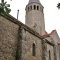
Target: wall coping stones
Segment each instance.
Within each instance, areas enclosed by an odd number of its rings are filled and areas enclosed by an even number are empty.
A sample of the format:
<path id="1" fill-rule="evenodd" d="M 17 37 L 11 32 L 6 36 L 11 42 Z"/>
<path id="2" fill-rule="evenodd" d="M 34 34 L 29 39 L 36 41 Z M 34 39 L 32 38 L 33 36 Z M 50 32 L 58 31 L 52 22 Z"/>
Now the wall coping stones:
<path id="1" fill-rule="evenodd" d="M 55 45 L 54 44 L 50 42 L 42 36 L 38 35 L 40 34 L 38 33 L 24 24 L 11 15 L 9 14 L 5 14 L 1 13 L 0 16 L 2 16 L 12 22 L 20 26 L 26 30 L 27 31 L 31 33 L 42 40 L 47 40 L 45 41 L 51 45 Z"/>

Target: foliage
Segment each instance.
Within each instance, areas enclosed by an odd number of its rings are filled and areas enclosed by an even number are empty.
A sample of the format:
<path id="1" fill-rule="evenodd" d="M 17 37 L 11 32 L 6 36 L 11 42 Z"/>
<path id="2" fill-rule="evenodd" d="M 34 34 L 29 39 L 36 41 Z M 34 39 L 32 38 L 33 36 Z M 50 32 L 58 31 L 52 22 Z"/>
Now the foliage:
<path id="1" fill-rule="evenodd" d="M 60 3 L 57 4 L 58 9 L 60 9 Z"/>
<path id="2" fill-rule="evenodd" d="M 11 9 L 7 8 L 10 7 L 10 4 L 6 4 L 8 3 L 3 1 L 5 0 L 1 0 L 0 7 L 0 13 L 10 13 Z"/>

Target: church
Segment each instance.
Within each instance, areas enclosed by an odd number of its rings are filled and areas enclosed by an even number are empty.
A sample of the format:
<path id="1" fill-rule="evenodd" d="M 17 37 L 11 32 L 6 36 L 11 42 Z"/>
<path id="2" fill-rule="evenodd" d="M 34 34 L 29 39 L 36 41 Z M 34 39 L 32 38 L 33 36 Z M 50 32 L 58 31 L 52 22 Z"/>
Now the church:
<path id="1" fill-rule="evenodd" d="M 58 35 L 56 30 L 54 30 L 50 33 L 48 34 L 45 30 L 44 14 L 43 10 L 44 8 L 40 1 L 38 0 L 29 0 L 28 4 L 27 4 L 25 9 L 26 11 L 26 17 L 25 24 L 24 24 L 17 19 L 11 15 L 9 14 L 5 14 L 1 13 L 0 16 L 0 60 L 60 60 L 60 39 Z"/>

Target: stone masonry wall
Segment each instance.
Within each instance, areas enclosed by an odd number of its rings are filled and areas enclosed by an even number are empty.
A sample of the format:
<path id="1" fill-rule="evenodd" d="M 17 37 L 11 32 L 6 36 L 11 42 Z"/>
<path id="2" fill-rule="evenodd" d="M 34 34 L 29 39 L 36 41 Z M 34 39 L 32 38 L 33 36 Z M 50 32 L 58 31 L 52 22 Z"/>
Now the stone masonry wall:
<path id="1" fill-rule="evenodd" d="M 53 46 L 47 43 L 46 46 L 47 44 L 47 53 L 46 51 L 47 56 L 46 54 L 47 60 L 49 60 L 49 50 L 50 52 L 50 59 L 53 60 L 54 60 L 54 50 Z"/>
<path id="2" fill-rule="evenodd" d="M 28 10 L 27 12 L 28 7 L 32 6 L 32 9 L 34 5 L 38 6 L 43 9 L 43 8 L 40 4 L 34 3 L 31 4 L 28 4 L 26 8 L 26 13 L 27 11 L 26 15 L 26 20 L 25 24 L 36 31 L 37 32 L 41 35 L 44 35 L 45 33 L 45 27 L 44 18 L 44 14 L 40 11 L 42 10 L 36 10 L 38 9 L 35 10 L 33 9 L 29 11 Z"/>
<path id="3" fill-rule="evenodd" d="M 25 57 L 26 55 L 26 60 L 42 60 L 42 44 L 41 39 L 40 39 L 37 37 L 33 35 L 27 31 L 26 32 L 26 39 L 25 37 L 26 41 L 26 53 Z M 35 45 L 35 49 L 36 47 L 35 52 L 36 52 L 35 56 L 32 55 L 33 51 L 31 50 L 33 49 L 32 46 L 33 42 Z"/>
<path id="4" fill-rule="evenodd" d="M 0 60 L 15 60 L 16 58 L 16 51 L 17 47 L 18 35 L 18 30 L 19 26 L 8 20 L 1 16 L 0 17 Z"/>
<path id="5" fill-rule="evenodd" d="M 60 60 L 60 45 L 58 45 L 59 51 L 59 60 Z"/>

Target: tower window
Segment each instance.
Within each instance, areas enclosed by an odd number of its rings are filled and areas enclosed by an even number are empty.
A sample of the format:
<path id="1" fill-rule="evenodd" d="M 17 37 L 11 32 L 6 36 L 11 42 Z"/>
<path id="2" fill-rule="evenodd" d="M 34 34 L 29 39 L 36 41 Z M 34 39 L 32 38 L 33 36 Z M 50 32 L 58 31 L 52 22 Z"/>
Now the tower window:
<path id="1" fill-rule="evenodd" d="M 30 6 L 31 11 L 32 10 L 32 6 Z"/>
<path id="2" fill-rule="evenodd" d="M 40 7 L 40 10 L 43 14 L 43 8 Z"/>
<path id="3" fill-rule="evenodd" d="M 37 6 L 37 10 L 39 10 L 39 6 Z"/>
<path id="4" fill-rule="evenodd" d="M 29 12 L 29 8 L 28 6 L 28 10 Z"/>
<path id="5" fill-rule="evenodd" d="M 35 52 L 36 48 L 34 42 L 32 45 L 32 55 L 35 56 L 36 54 L 36 50 Z"/>
<path id="6" fill-rule="evenodd" d="M 34 10 L 36 10 L 36 5 L 34 5 Z"/>
<path id="7" fill-rule="evenodd" d="M 43 10 L 42 8 L 42 12 L 43 14 Z"/>

